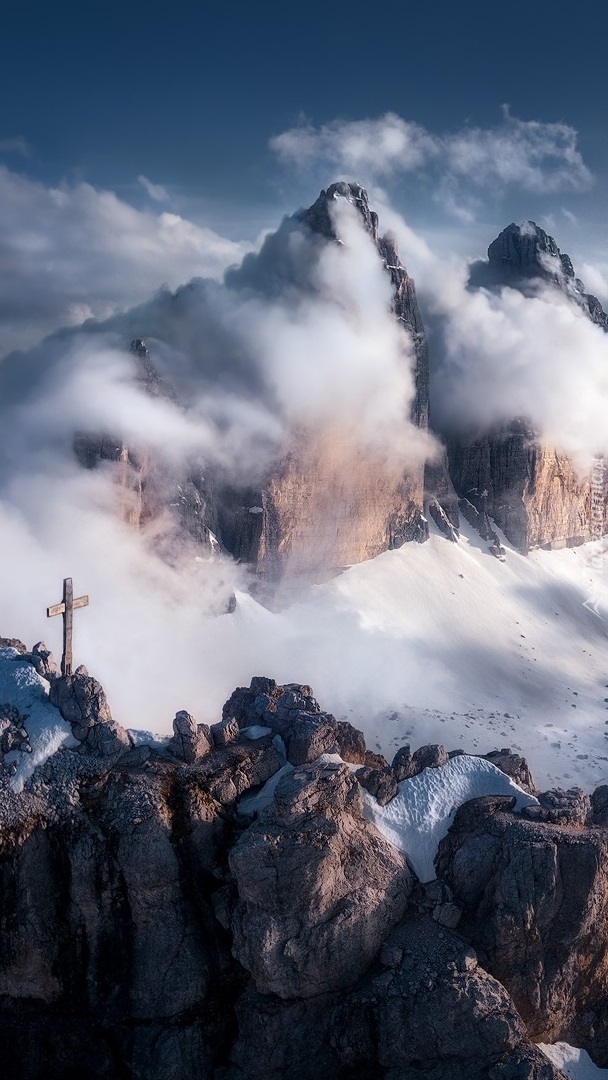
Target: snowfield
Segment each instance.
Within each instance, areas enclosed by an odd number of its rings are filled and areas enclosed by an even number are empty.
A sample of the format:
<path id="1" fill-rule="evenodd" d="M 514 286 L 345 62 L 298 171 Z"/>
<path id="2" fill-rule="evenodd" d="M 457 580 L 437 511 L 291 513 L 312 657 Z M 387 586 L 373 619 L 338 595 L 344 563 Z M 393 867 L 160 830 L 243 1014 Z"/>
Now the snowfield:
<path id="1" fill-rule="evenodd" d="M 540 788 L 581 786 L 589 791 L 608 780 L 608 542 L 596 542 L 577 548 L 520 555 L 501 537 L 507 553 L 504 564 L 495 558 L 478 535 L 464 522 L 459 543 L 451 543 L 434 528 L 427 544 L 412 543 L 349 569 L 330 581 L 311 590 L 308 598 L 274 615 L 247 596 L 239 595 L 236 613 L 223 619 L 227 643 L 245 657 L 242 684 L 253 674 L 267 674 L 282 682 L 297 681 L 311 684 L 321 706 L 363 729 L 369 746 L 392 758 L 399 745 L 438 742 L 474 754 L 507 747 L 526 756 Z"/>
<path id="2" fill-rule="evenodd" d="M 236 611 L 218 618 L 204 618 L 194 605 L 168 608 L 147 594 L 141 617 L 125 608 L 118 628 L 114 608 L 106 603 L 103 590 L 95 595 L 75 631 L 76 657 L 104 684 L 115 718 L 126 727 L 168 737 L 176 710 L 187 709 L 200 721 L 215 723 L 225 702 L 236 685 L 247 685 L 254 674 L 311 685 L 321 707 L 363 729 L 369 747 L 391 758 L 400 745 L 439 742 L 475 755 L 506 747 L 526 756 L 540 788 L 582 786 L 587 792 L 608 781 L 608 540 L 578 548 L 518 555 L 504 539 L 506 562 L 497 561 L 479 535 L 464 522 L 459 543 L 449 542 L 430 522 L 431 537 L 424 545 L 412 543 L 346 570 L 327 582 L 308 589 L 278 612 L 268 610 L 245 592 L 238 593 Z M 61 627 L 48 628 L 41 608 L 24 597 L 24 625 L 2 627 L 2 632 L 21 636 L 30 645 L 45 633 L 50 646 L 57 648 Z M 54 714 L 49 714 L 48 747 L 68 734 Z"/>

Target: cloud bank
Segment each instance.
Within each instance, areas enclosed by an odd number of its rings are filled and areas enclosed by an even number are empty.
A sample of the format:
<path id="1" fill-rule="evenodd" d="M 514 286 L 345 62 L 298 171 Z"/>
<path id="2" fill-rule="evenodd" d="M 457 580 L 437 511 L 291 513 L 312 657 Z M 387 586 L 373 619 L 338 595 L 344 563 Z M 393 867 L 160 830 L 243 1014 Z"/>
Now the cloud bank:
<path id="1" fill-rule="evenodd" d="M 29 643 L 45 634 L 44 611 L 68 574 L 93 600 L 77 627 L 78 655 L 106 684 L 120 721 L 168 730 L 175 709 L 192 706 L 201 719 L 215 719 L 219 698 L 246 675 L 252 658 L 242 640 L 230 652 L 231 624 L 210 615 L 225 605 L 233 589 L 247 587 L 247 572 L 227 558 L 210 558 L 188 542 L 166 547 L 174 535 L 171 510 L 138 532 L 121 519 L 121 492 L 111 465 L 86 472 L 77 465 L 72 444 L 75 430 L 106 433 L 160 459 L 174 476 L 193 468 L 241 485 L 255 483 L 283 455 L 290 433 L 306 431 L 311 444 L 328 446 L 337 432 L 339 468 L 352 468 L 354 452 L 379 454 L 397 473 L 429 453 L 430 443 L 408 419 L 414 393 L 412 343 L 393 317 L 391 282 L 352 204 L 338 200 L 334 219 L 342 243 L 326 243 L 304 235 L 288 223 L 269 244 L 281 266 L 301 259 L 307 271 L 297 284 L 287 276 L 281 287 L 267 270 L 268 250 L 249 258 L 246 272 L 232 275 L 226 284 L 198 279 L 172 293 L 166 290 L 135 309 L 99 323 L 59 332 L 24 354 L 6 357 L 0 364 L 0 561 L 8 570 L 2 589 L 2 632 L 23 637 Z M 147 395 L 126 347 L 133 336 L 146 337 L 159 372 L 175 389 L 175 400 Z"/>
<path id="2" fill-rule="evenodd" d="M 239 262 L 250 246 L 225 239 L 210 228 L 202 227 L 172 212 L 135 208 L 110 191 L 98 189 L 85 182 L 47 187 L 0 164 L 0 357 L 15 348 L 26 348 L 60 326 L 80 324 L 90 317 L 101 319 L 142 301 L 163 284 L 172 288 L 196 275 L 219 278 L 228 265 Z M 162 189 L 146 180 L 148 195 L 159 201 Z"/>
<path id="3" fill-rule="evenodd" d="M 437 134 L 392 112 L 376 119 L 349 121 L 335 120 L 319 127 L 303 124 L 274 136 L 270 141 L 271 148 L 285 165 L 302 169 L 312 169 L 334 179 L 337 173 L 371 186 L 415 174 L 427 176 L 433 185 L 436 199 L 450 212 L 465 223 L 473 220 L 481 199 L 513 187 L 536 194 L 587 191 L 593 183 L 593 177 L 578 148 L 576 129 L 564 123 L 546 123 L 535 120 L 522 120 L 511 115 L 508 106 L 503 106 L 501 122 L 490 128 L 468 126 L 458 131 Z"/>

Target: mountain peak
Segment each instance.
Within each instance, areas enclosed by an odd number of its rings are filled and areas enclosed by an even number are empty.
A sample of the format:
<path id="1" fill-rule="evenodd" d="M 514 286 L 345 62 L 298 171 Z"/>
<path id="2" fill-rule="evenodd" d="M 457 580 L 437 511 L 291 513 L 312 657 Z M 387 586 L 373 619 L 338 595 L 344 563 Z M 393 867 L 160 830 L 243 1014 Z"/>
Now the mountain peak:
<path id="1" fill-rule="evenodd" d="M 511 222 L 488 247 L 487 260 L 481 260 L 472 264 L 469 276 L 469 286 L 473 288 L 482 287 L 492 289 L 509 286 L 528 294 L 534 294 L 539 282 L 558 288 L 583 309 L 592 321 L 608 332 L 608 316 L 595 296 L 586 293 L 584 284 L 576 275 L 570 256 L 561 252 L 554 238 L 532 220 L 518 224 Z"/>
<path id="2" fill-rule="evenodd" d="M 370 210 L 367 191 L 360 185 L 355 182 L 338 181 L 330 185 L 326 190 L 322 190 L 314 204 L 302 213 L 300 220 L 315 233 L 319 233 L 331 239 L 337 239 L 331 209 L 336 200 L 343 199 L 352 204 L 358 211 L 367 230 L 372 236 L 376 243 L 378 239 L 378 215 Z"/>

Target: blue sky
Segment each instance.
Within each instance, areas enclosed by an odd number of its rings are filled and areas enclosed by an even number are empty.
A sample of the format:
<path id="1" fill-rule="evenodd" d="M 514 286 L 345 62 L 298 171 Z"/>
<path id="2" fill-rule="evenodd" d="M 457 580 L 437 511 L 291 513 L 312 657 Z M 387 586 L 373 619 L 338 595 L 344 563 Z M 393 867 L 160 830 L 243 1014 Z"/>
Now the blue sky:
<path id="1" fill-rule="evenodd" d="M 475 257 L 508 221 L 535 218 L 555 234 L 560 247 L 604 273 L 608 258 L 605 42 L 608 29 L 608 9 L 598 0 L 578 9 L 547 0 L 418 4 L 374 3 L 275 4 L 91 0 L 85 5 L 66 0 L 51 4 L 14 0 L 3 5 L 0 53 L 0 158 L 10 180 L 0 238 L 8 236 L 11 259 L 46 247 L 45 222 L 57 214 L 44 193 L 57 189 L 81 208 L 63 207 L 56 234 L 70 232 L 71 255 L 56 251 L 75 278 L 79 232 L 84 246 L 95 246 L 95 229 L 108 231 L 107 204 L 103 226 L 93 225 L 81 202 L 95 202 L 89 190 L 113 192 L 121 205 L 152 215 L 171 213 L 180 219 L 180 254 L 163 279 L 172 284 L 190 269 L 183 245 L 204 243 L 196 229 L 207 228 L 233 244 L 253 241 L 285 213 L 313 200 L 321 185 L 346 173 L 382 192 L 407 221 L 436 244 Z M 373 160 L 387 113 L 400 118 L 404 139 L 428 140 L 420 164 Z M 349 126 L 365 120 L 376 123 L 366 130 L 367 153 L 353 160 L 349 138 L 362 132 Z M 293 129 L 308 132 L 308 142 L 289 147 L 269 140 Z M 515 146 L 523 157 L 511 174 L 504 166 Z M 149 258 L 168 259 L 166 237 Z M 16 177 L 36 183 L 25 190 Z M 509 104 L 510 121 L 500 110 Z M 481 144 L 483 162 L 475 166 Z"/>

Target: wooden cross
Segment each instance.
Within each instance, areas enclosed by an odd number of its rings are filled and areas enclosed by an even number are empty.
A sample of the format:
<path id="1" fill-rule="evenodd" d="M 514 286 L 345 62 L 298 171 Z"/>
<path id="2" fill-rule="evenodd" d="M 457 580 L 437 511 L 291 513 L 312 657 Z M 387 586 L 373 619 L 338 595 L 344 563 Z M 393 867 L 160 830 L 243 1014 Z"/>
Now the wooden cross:
<path id="1" fill-rule="evenodd" d="M 51 617 L 59 614 L 63 615 L 63 652 L 61 666 L 61 672 L 63 676 L 72 675 L 72 647 L 73 613 L 74 609 L 89 605 L 89 599 L 88 595 L 83 596 L 76 599 L 73 598 L 73 587 L 71 577 L 63 580 L 63 602 L 47 608 L 47 617 Z"/>

